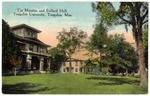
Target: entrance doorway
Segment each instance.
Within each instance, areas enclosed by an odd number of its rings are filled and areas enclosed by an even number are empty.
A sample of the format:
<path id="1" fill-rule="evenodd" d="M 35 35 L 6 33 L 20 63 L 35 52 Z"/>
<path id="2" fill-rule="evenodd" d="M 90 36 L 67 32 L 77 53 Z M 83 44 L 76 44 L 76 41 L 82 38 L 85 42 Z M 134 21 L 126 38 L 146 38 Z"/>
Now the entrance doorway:
<path id="1" fill-rule="evenodd" d="M 32 56 L 32 57 L 31 70 L 39 70 L 40 61 L 38 57 L 34 56 Z"/>

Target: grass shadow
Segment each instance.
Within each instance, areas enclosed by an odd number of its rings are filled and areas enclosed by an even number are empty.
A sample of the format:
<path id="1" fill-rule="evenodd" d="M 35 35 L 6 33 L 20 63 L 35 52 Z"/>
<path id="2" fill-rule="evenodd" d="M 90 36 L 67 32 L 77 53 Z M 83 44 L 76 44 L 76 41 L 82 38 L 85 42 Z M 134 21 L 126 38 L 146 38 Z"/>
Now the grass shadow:
<path id="1" fill-rule="evenodd" d="M 25 82 L 21 83 L 19 83 L 12 85 L 14 84 L 10 85 L 12 84 L 5 84 L 7 85 L 3 84 L 2 86 L 2 90 L 3 94 L 30 94 L 33 93 L 31 94 L 38 92 L 51 90 L 56 89 L 56 87 L 48 89 L 50 88 L 46 87 L 42 87 L 38 84 L 34 84 Z"/>
<path id="2" fill-rule="evenodd" d="M 100 82 L 97 82 L 99 83 L 95 85 L 120 85 L 124 84 L 135 85 L 139 85 L 140 81 L 141 80 L 132 80 L 128 78 L 120 78 L 113 76 L 115 77 L 107 77 L 103 76 L 105 77 L 90 77 L 85 79 L 94 80 L 100 80 Z M 105 82 L 103 82 L 104 80 Z M 108 82 L 106 82 L 106 81 L 107 81 Z"/>

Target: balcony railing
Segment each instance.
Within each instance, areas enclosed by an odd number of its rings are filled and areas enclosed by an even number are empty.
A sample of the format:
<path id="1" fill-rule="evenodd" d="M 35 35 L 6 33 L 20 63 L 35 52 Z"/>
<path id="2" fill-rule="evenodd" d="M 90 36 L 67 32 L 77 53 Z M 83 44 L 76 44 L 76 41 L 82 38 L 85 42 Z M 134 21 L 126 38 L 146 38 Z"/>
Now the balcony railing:
<path id="1" fill-rule="evenodd" d="M 27 50 L 20 50 L 25 53 L 32 54 L 40 55 L 49 56 L 48 53 L 42 53 L 33 51 Z"/>

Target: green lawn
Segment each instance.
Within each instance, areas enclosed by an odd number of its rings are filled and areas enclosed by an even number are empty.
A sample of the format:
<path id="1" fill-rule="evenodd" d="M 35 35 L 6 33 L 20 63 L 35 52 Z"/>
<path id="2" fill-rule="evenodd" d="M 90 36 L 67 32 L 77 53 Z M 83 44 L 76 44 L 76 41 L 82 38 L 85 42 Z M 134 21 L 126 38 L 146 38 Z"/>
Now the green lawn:
<path id="1" fill-rule="evenodd" d="M 81 75 L 67 74 L 34 74 L 30 75 L 12 76 L 3 76 L 2 79 L 2 89 L 3 93 L 8 94 L 146 94 L 147 92 L 148 91 L 144 89 L 139 86 L 139 78 L 135 77 L 119 76 L 107 76 L 91 75 L 79 74 Z"/>

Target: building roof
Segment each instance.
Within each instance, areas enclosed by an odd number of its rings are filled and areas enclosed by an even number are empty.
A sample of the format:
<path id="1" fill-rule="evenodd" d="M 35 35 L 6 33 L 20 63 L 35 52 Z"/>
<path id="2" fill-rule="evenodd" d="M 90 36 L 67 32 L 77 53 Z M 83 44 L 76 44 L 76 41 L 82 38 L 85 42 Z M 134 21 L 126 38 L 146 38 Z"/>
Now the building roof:
<path id="1" fill-rule="evenodd" d="M 35 28 L 25 24 L 18 24 L 20 25 L 12 26 L 11 28 L 12 30 L 20 28 L 27 28 L 34 31 L 35 32 L 40 33 L 41 31 Z"/>
<path id="2" fill-rule="evenodd" d="M 29 37 L 25 37 L 19 36 L 14 34 L 15 38 L 19 40 L 24 41 L 35 43 L 46 47 L 51 47 L 51 46 L 44 43 L 38 39 L 37 38 Z"/>
<path id="3" fill-rule="evenodd" d="M 82 49 L 72 55 L 72 59 L 73 58 L 77 60 L 85 60 L 92 59 L 99 58 L 99 54 L 90 54 L 89 51 L 85 50 L 86 49 Z"/>

